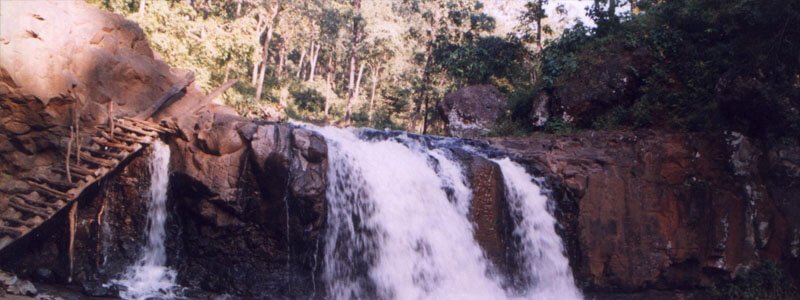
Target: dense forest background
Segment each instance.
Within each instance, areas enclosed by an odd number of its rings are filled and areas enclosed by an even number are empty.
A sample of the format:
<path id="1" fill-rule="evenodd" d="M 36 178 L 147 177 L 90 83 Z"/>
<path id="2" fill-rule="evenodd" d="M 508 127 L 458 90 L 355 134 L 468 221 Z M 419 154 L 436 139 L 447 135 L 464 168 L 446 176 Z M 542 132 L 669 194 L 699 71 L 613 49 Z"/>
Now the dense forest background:
<path id="1" fill-rule="evenodd" d="M 547 15 L 547 0 L 525 1 L 524 10 L 513 17 L 516 25 L 511 32 L 501 32 L 483 3 L 473 0 L 234 0 L 220 1 L 93 0 L 89 2 L 137 21 L 151 40 L 154 50 L 171 65 L 195 71 L 198 84 L 207 92 L 234 78 L 239 81 L 220 98 L 246 116 L 275 116 L 316 123 L 333 123 L 443 134 L 443 123 L 435 109 L 445 94 L 467 85 L 492 84 L 508 97 L 509 109 L 493 132 L 498 135 L 527 134 L 534 131 L 563 132 L 582 128 L 601 129 L 651 127 L 685 131 L 734 130 L 782 139 L 800 134 L 800 2 L 789 0 L 588 0 L 585 13 L 593 25 L 570 19 L 564 5 Z M 531 112 L 541 98 L 547 98 L 548 119 L 538 121 Z M 561 111 L 566 101 L 586 101 L 581 113 L 570 115 Z"/>

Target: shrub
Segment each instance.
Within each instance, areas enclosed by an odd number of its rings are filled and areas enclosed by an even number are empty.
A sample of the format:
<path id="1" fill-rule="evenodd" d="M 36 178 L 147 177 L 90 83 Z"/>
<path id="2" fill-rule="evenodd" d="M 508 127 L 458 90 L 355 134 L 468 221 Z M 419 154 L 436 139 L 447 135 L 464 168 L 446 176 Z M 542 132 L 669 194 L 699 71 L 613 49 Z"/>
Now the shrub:
<path id="1" fill-rule="evenodd" d="M 728 299 L 795 299 L 798 291 L 791 281 L 778 266 L 771 262 L 764 262 L 757 267 L 737 276 L 733 281 L 713 286 L 712 289 L 712 294 L 718 297 Z"/>

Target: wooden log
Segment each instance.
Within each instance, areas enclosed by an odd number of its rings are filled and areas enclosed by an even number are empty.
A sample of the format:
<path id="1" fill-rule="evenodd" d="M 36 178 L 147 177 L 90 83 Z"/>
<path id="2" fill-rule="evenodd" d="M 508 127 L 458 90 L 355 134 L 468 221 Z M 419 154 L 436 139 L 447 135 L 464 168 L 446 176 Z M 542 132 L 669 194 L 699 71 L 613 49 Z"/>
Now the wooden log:
<path id="1" fill-rule="evenodd" d="M 14 218 L 4 216 L 0 215 L 0 220 L 7 222 L 14 223 L 20 225 L 31 227 L 34 227 L 38 225 L 38 223 L 26 220 L 21 220 Z"/>
<path id="2" fill-rule="evenodd" d="M 23 235 L 23 231 L 21 229 L 10 227 L 4 226 L 0 226 L 0 233 L 3 233 L 12 237 L 13 238 L 17 238 Z"/>
<path id="3" fill-rule="evenodd" d="M 84 178 L 86 177 L 78 174 L 73 173 L 69 175 L 71 176 L 71 178 L 76 182 L 86 179 Z M 66 176 L 66 174 L 65 170 L 59 168 L 50 169 L 53 171 L 53 172 L 58 174 Z"/>
<path id="4" fill-rule="evenodd" d="M 13 199 L 18 201 L 17 202 L 17 203 L 29 205 L 33 207 L 40 207 L 46 209 L 52 209 L 57 211 L 57 210 L 61 208 L 61 206 L 55 203 L 50 203 L 38 200 L 22 198 L 18 196 Z"/>
<path id="5" fill-rule="evenodd" d="M 84 161 L 91 163 L 99 166 L 112 168 L 112 167 L 116 166 L 116 162 L 115 161 L 99 158 L 93 156 L 87 155 L 85 155 L 80 158 Z"/>
<path id="6" fill-rule="evenodd" d="M 7 204 L 15 209 L 28 213 L 32 214 L 37 215 L 46 219 L 50 217 L 50 213 L 43 209 L 38 208 L 27 205 L 22 205 L 18 203 L 11 201 Z"/>
<path id="7" fill-rule="evenodd" d="M 25 179 L 30 180 L 32 180 L 36 182 L 45 184 L 66 189 L 77 187 L 76 183 L 58 181 L 43 177 L 33 177 L 27 176 L 29 177 L 25 177 Z"/>
<path id="8" fill-rule="evenodd" d="M 87 148 L 84 150 L 86 150 L 92 154 L 96 157 L 101 156 L 103 156 L 114 159 L 121 160 L 125 158 L 127 153 L 123 152 L 124 153 L 116 153 L 100 149 Z"/>
<path id="9" fill-rule="evenodd" d="M 118 129 L 114 134 L 113 138 L 106 133 L 101 131 L 101 135 L 108 140 L 114 139 L 130 143 L 149 144 L 153 143 L 153 138 L 149 137 L 150 136 L 142 137 L 132 134 L 128 134 Z"/>
<path id="10" fill-rule="evenodd" d="M 154 131 L 160 133 L 171 133 L 171 130 L 152 122 L 140 120 L 133 118 L 127 117 L 123 117 L 124 120 L 127 121 L 135 123 L 140 127 L 147 130 Z"/>
<path id="11" fill-rule="evenodd" d="M 121 143 L 117 143 L 109 141 L 104 140 L 100 138 L 94 137 L 92 137 L 92 140 L 99 145 L 111 148 L 114 148 L 122 150 L 129 152 L 134 152 L 139 149 L 133 146 L 129 146 Z"/>
<path id="12" fill-rule="evenodd" d="M 182 97 L 187 86 L 194 82 L 194 73 L 189 72 L 184 79 L 174 84 L 161 98 L 157 100 L 153 106 L 139 115 L 142 119 L 146 119 L 151 117 L 157 113 L 164 108 L 169 106 L 173 103 L 178 99 L 182 98 Z"/>
<path id="13" fill-rule="evenodd" d="M 73 130 L 71 126 L 70 127 L 70 134 L 68 143 L 67 148 L 67 150 L 65 162 L 65 169 L 67 181 L 71 183 L 72 182 L 72 178 L 69 167 L 69 162 L 71 154 L 71 151 L 73 139 Z"/>
<path id="14" fill-rule="evenodd" d="M 144 136 L 158 137 L 158 133 L 150 131 L 145 131 L 141 129 L 135 127 L 135 125 L 131 124 L 126 124 L 120 123 L 116 125 L 118 126 L 116 127 L 121 128 L 125 130 L 139 135 Z"/>
<path id="15" fill-rule="evenodd" d="M 59 191 L 44 185 L 40 184 L 30 181 L 28 181 L 29 184 L 35 188 L 52 196 L 59 198 L 71 199 L 73 196 L 68 194 L 64 192 Z"/>
<path id="16" fill-rule="evenodd" d="M 56 198 L 52 201 L 44 201 L 36 199 L 34 199 L 26 195 L 20 194 L 15 195 L 15 196 L 20 198 L 27 202 L 36 203 L 41 202 L 46 203 L 41 205 L 46 205 L 60 208 L 61 207 L 57 202 L 61 200 L 62 200 L 66 202 L 70 201 L 68 199 Z"/>
<path id="17" fill-rule="evenodd" d="M 233 79 L 226 82 L 214 90 L 206 96 L 199 101 L 198 103 L 194 105 L 192 109 L 186 111 L 193 113 L 199 110 L 204 106 L 212 102 L 215 98 L 219 96 L 236 83 L 239 79 Z"/>
<path id="18" fill-rule="evenodd" d="M 74 174 L 75 173 L 76 173 L 83 176 L 95 175 L 95 171 L 91 169 L 85 168 L 85 167 L 73 164 L 70 164 L 70 168 Z"/>

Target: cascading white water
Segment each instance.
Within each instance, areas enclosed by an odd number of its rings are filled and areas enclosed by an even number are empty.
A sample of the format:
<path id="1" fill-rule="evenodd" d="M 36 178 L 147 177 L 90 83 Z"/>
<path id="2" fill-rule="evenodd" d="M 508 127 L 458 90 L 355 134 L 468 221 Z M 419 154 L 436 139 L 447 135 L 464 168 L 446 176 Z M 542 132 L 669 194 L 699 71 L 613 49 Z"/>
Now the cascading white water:
<path id="1" fill-rule="evenodd" d="M 580 291 L 576 288 L 568 260 L 563 254 L 564 250 L 561 239 L 555 231 L 556 220 L 548 210 L 547 205 L 548 199 L 541 191 L 539 186 L 533 182 L 531 177 L 522 166 L 513 162 L 508 158 L 492 160 L 500 166 L 502 171 L 506 193 L 506 198 L 509 204 L 513 220 L 516 225 L 513 234 L 520 240 L 519 255 L 522 264 L 521 275 L 529 287 L 525 296 L 529 298 L 544 299 L 578 299 L 582 298 Z"/>
<path id="2" fill-rule="evenodd" d="M 323 279 L 327 286 L 328 297 L 335 299 L 367 298 L 394 299 L 507 299 L 511 298 L 578 299 L 582 296 L 574 285 L 569 266 L 554 228 L 555 220 L 546 210 L 546 198 L 523 169 L 507 160 L 496 161 L 501 164 L 516 225 L 515 235 L 521 239 L 525 276 L 530 284 L 523 292 L 504 288 L 505 278 L 496 273 L 473 236 L 473 227 L 468 218 L 471 192 L 460 164 L 450 158 L 449 150 L 437 149 L 430 150 L 409 139 L 374 141 L 361 140 L 353 131 L 328 127 L 315 129 L 327 139 L 329 152 L 328 191 L 328 227 L 325 240 Z"/>
<path id="3" fill-rule="evenodd" d="M 150 163 L 151 182 L 150 189 L 150 200 L 148 204 L 147 243 L 143 249 L 141 257 L 135 265 L 128 268 L 122 279 L 113 282 L 123 286 L 128 290 L 120 292 L 120 296 L 125 299 L 175 298 L 178 287 L 175 283 L 176 272 L 166 266 L 166 252 L 164 243 L 165 237 L 165 223 L 167 215 L 166 201 L 169 178 L 169 171 L 170 151 L 169 146 L 160 141 L 153 143 L 153 153 Z"/>

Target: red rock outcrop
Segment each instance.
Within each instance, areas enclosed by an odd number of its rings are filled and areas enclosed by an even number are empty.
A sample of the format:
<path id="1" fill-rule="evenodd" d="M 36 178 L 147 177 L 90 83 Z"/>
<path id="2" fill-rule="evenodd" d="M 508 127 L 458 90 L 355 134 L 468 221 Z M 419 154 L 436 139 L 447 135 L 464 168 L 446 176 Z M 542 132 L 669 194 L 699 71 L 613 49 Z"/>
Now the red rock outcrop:
<path id="1" fill-rule="evenodd" d="M 15 219 L 21 212 L 7 206 L 10 195 L 20 194 L 35 200 L 43 198 L 26 183 L 26 178 L 39 178 L 55 182 L 66 182 L 65 177 L 51 171 L 64 164 L 71 126 L 78 128 L 80 145 L 86 146 L 100 124 L 107 124 L 109 114 L 118 117 L 136 115 L 149 108 L 177 81 L 185 75 L 186 71 L 172 69 L 155 57 L 142 30 L 133 22 L 111 13 L 102 11 L 82 2 L 48 1 L 3 1 L 0 5 L 3 15 L 0 19 L 0 180 L 0 216 Z M 190 102 L 200 99 L 200 91 L 190 85 L 183 100 Z M 0 244 L 9 243 L 8 238 L 4 237 Z M 171 116 L 167 111 L 162 117 Z"/>
<path id="2" fill-rule="evenodd" d="M 179 270 L 183 286 L 210 292 L 296 298 L 311 290 L 316 243 L 325 219 L 324 197 L 327 150 L 323 139 L 305 129 L 244 119 L 228 107 L 204 104 L 209 100 L 190 84 L 181 99 L 157 114 L 155 121 L 163 121 L 179 133 L 167 141 L 172 149 L 170 193 L 168 203 L 172 212 L 167 224 L 169 265 Z M 63 164 L 70 127 L 77 116 L 84 140 L 91 136 L 88 132 L 107 121 L 109 112 L 117 117 L 138 115 L 151 109 L 159 98 L 185 77 L 188 72 L 171 68 L 154 56 L 141 29 L 135 23 L 80 2 L 4 2 L 0 7 L 0 141 L 0 215 L 20 213 L 6 205 L 8 194 L 34 193 L 24 180 L 26 176 L 60 176 L 49 171 L 56 165 Z M 56 214 L 52 219 L 0 253 L 0 266 L 23 276 L 46 282 L 79 284 L 88 295 L 114 295 L 102 285 L 122 273 L 125 267 L 136 260 L 146 224 L 147 154 L 141 154 L 90 189 L 79 200 L 72 273 L 69 269 L 67 220 L 64 212 Z M 274 169 L 264 170 L 267 157 L 285 157 L 271 165 Z M 269 140 L 259 133 L 271 131 L 282 132 Z"/>
<path id="3" fill-rule="evenodd" d="M 765 260 L 781 262 L 793 274 L 798 275 L 800 229 L 798 197 L 800 193 L 800 159 L 797 148 L 783 147 L 767 149 L 739 134 L 678 134 L 648 131 L 619 132 L 585 132 L 567 136 L 538 136 L 530 138 L 500 138 L 491 140 L 492 144 L 517 156 L 566 189 L 573 196 L 560 200 L 560 215 L 570 256 L 577 278 L 591 290 L 632 291 L 654 288 L 667 289 L 708 287 L 714 282 L 747 270 Z"/>

